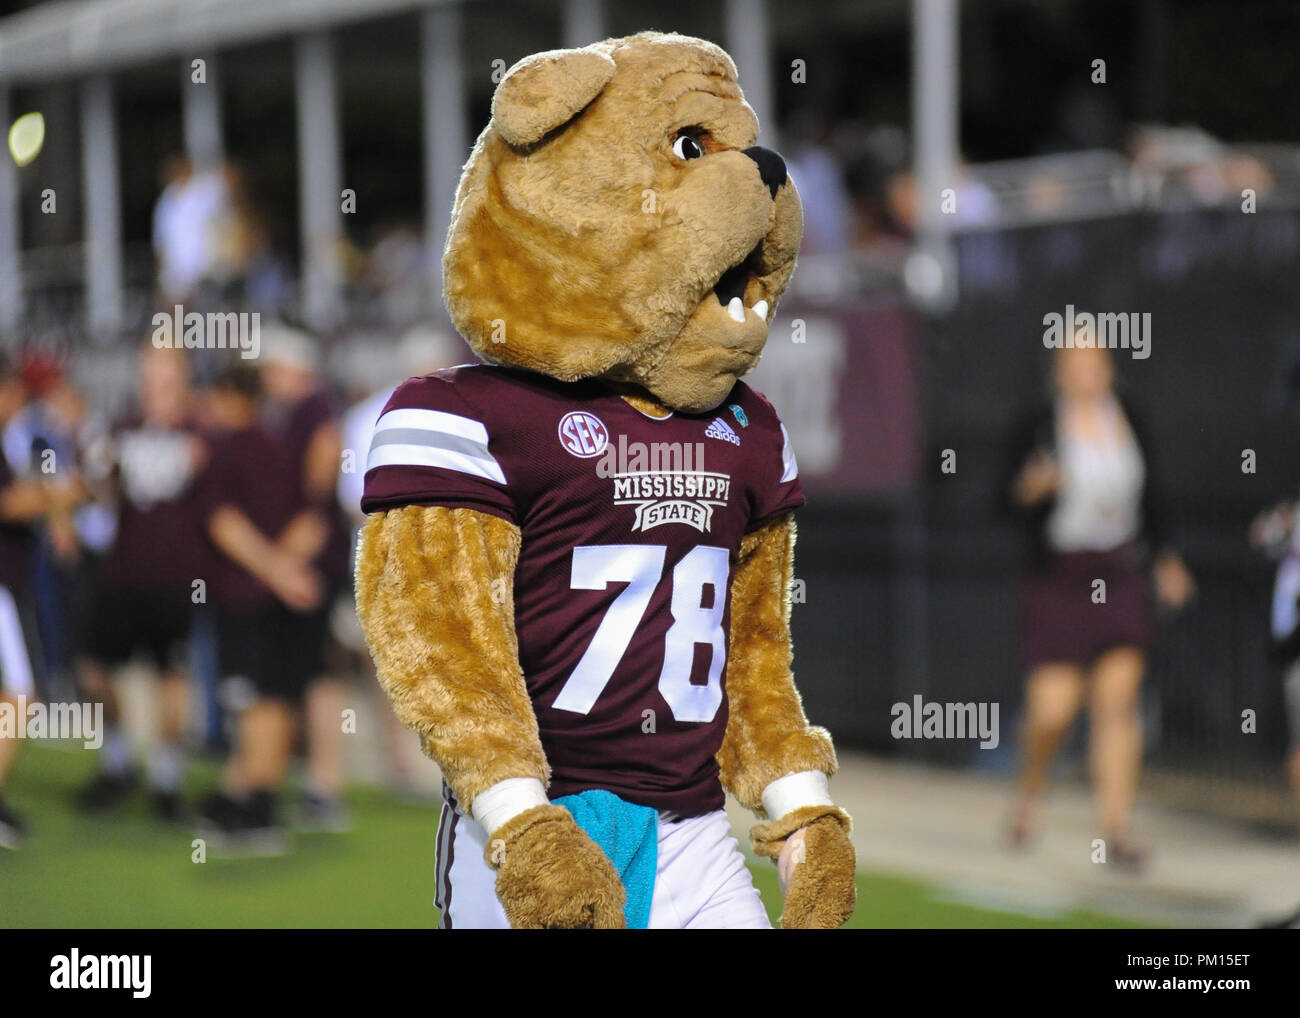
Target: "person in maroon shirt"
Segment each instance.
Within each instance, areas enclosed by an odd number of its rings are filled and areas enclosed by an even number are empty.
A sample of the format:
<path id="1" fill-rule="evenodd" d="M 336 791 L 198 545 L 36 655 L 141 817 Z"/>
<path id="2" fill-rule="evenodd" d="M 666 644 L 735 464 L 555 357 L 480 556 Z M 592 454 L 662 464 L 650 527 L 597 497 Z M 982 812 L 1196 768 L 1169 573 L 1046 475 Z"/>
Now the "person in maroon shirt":
<path id="1" fill-rule="evenodd" d="M 320 548 L 311 560 L 326 588 L 316 609 L 292 615 L 281 637 L 288 653 L 294 654 L 310 678 L 303 703 L 307 758 L 306 784 L 298 816 L 299 827 L 320 831 L 343 831 L 351 825 L 340 797 L 344 778 L 343 734 L 339 721 L 344 705 L 344 683 L 326 669 L 326 649 L 330 642 L 330 616 L 336 600 L 350 580 L 349 528 L 335 496 L 342 448 L 334 410 L 320 383 L 316 342 L 310 335 L 282 324 L 262 327 L 261 377 L 266 399 L 263 417 L 271 434 L 279 441 L 298 480 L 303 504 L 320 522 Z"/>
<path id="2" fill-rule="evenodd" d="M 218 851 L 238 840 L 241 850 L 279 852 L 285 847 L 274 795 L 287 769 L 293 737 L 293 713 L 309 678 L 298 655 L 281 638 L 294 613 L 310 612 L 320 604 L 323 583 L 311 563 L 323 540 L 319 518 L 305 511 L 284 450 L 259 424 L 260 381 L 255 370 L 240 360 L 226 368 L 210 395 L 209 410 L 214 429 L 209 441 L 209 462 L 199 487 L 200 516 L 211 546 L 207 587 L 215 612 L 221 671 L 226 680 L 243 679 L 251 688 L 254 701 L 239 714 L 236 744 L 224 776 L 223 790 L 204 802 L 200 826 Z"/>
<path id="3" fill-rule="evenodd" d="M 130 660 L 138 651 L 146 652 L 157 673 L 160 737 L 149 756 L 148 778 L 154 810 L 167 819 L 178 819 L 185 760 L 182 743 L 188 695 L 182 654 L 190 634 L 193 584 L 201 575 L 202 532 L 199 522 L 195 486 L 206 456 L 192 413 L 188 360 L 183 352 L 146 345 L 138 361 L 138 414 L 120 423 L 112 432 L 105 466 L 109 471 L 107 496 L 117 509 L 117 532 L 103 563 L 78 676 L 87 695 L 104 704 L 106 727 L 98 776 L 77 795 L 80 808 L 98 813 L 117 807 L 135 786 L 130 749 L 118 723 L 118 703 L 109 679 L 109 670 Z"/>
<path id="4" fill-rule="evenodd" d="M 33 698 L 36 694 L 33 678 L 32 655 L 35 648 L 29 600 L 32 560 L 35 544 L 34 525 L 40 520 L 69 515 L 81 494 L 65 484 L 17 478 L 5 456 L 0 452 L 0 699 L 17 717 L 21 704 L 19 697 Z M 25 404 L 27 395 L 23 382 L 6 359 L 0 356 L 0 429 L 4 428 Z M 0 848 L 16 849 L 23 840 L 26 825 L 0 798 Z M 21 743 L 18 738 L 0 737 L 0 795 Z"/>

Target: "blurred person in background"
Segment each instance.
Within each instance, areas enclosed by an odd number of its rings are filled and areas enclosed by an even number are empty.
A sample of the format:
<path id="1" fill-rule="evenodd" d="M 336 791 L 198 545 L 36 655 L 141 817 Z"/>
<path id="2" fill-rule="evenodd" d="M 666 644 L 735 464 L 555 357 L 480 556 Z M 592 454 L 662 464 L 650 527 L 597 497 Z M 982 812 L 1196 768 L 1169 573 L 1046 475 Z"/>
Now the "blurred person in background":
<path id="1" fill-rule="evenodd" d="M 38 481 L 58 491 L 55 498 L 60 507 L 47 512 L 39 522 L 32 564 L 32 591 L 42 650 L 36 685 L 47 700 L 61 700 L 70 697 L 74 686 L 73 661 L 81 639 L 82 606 L 79 599 L 84 586 L 83 536 L 93 542 L 104 540 L 102 521 L 92 514 L 82 516 L 87 494 L 82 473 L 82 459 L 87 448 L 103 430 L 99 417 L 91 413 L 80 389 L 69 379 L 64 359 L 47 351 L 33 350 L 23 355 L 19 366 L 27 401 L 4 428 L 4 451 L 16 476 Z"/>
<path id="2" fill-rule="evenodd" d="M 1261 513 L 1252 521 L 1248 534 L 1252 546 L 1278 561 L 1270 614 L 1271 655 L 1282 667 L 1283 696 L 1289 739 L 1286 767 L 1296 806 L 1296 818 L 1300 821 L 1300 528 L 1296 525 L 1300 502 L 1285 501 Z M 1274 928 L 1290 928 L 1300 926 L 1300 907 L 1288 916 L 1263 925 Z"/>
<path id="3" fill-rule="evenodd" d="M 26 411 L 36 411 L 38 421 L 34 460 L 44 481 L 68 488 L 75 496 L 72 512 L 49 514 L 45 521 L 37 561 L 45 616 L 41 619 L 46 669 L 52 695 L 70 696 L 76 688 L 76 661 L 84 644 L 91 608 L 86 597 L 92 587 L 96 560 L 106 551 L 112 536 L 113 518 L 103 505 L 93 498 L 86 481 L 90 454 L 108 430 L 103 416 L 92 410 L 81 387 L 71 378 L 70 363 L 60 366 L 37 399 L 29 401 Z"/>
<path id="4" fill-rule="evenodd" d="M 185 767 L 184 734 L 188 698 L 184 654 L 192 627 L 192 583 L 203 575 L 202 536 L 195 493 L 205 454 L 193 413 L 187 354 L 146 343 L 138 359 L 137 411 L 114 427 L 103 451 L 104 495 L 116 509 L 116 534 L 99 570 L 84 652 L 78 668 L 82 689 L 92 700 L 103 704 L 106 729 L 96 778 L 76 796 L 79 807 L 99 813 L 117 808 L 134 788 L 133 753 L 120 724 L 119 706 L 109 672 L 144 651 L 158 678 L 159 738 L 148 757 L 147 776 L 153 810 L 164 819 L 179 820 Z"/>
<path id="5" fill-rule="evenodd" d="M 841 125 L 841 131 L 849 134 L 852 139 L 845 167 L 845 183 L 854 212 L 852 246 L 859 254 L 868 253 L 875 260 L 901 262 L 910 248 L 904 243 L 906 232 L 896 220 L 890 206 L 889 187 L 894 176 L 908 165 L 907 136 L 900 128 L 887 125 L 871 127 L 858 123 Z"/>
<path id="6" fill-rule="evenodd" d="M 804 210 L 804 231 L 801 247 L 801 254 L 845 254 L 850 247 L 854 222 L 853 209 L 841 161 L 832 139 L 834 120 L 819 108 L 805 108 L 791 116 L 785 126 L 786 147 L 784 156 L 790 177 L 798 187 Z"/>
<path id="7" fill-rule="evenodd" d="M 214 299 L 223 307 L 237 305 L 243 302 L 247 286 L 247 278 L 256 247 L 262 242 L 259 226 L 243 168 L 232 162 L 220 166 L 222 198 L 210 222 L 210 243 L 208 277 L 214 291 Z"/>
<path id="8" fill-rule="evenodd" d="M 163 187 L 154 209 L 152 237 L 157 266 L 157 283 L 160 303 L 165 306 L 197 300 L 201 287 L 211 273 L 220 242 L 219 231 L 227 203 L 226 182 L 221 172 L 214 170 L 197 171 L 185 156 L 173 155 L 165 159 L 161 170 Z"/>
<path id="9" fill-rule="evenodd" d="M 256 196 L 246 177 L 240 177 L 237 205 L 240 211 L 245 246 L 241 302 L 248 311 L 260 313 L 265 317 L 279 315 L 290 301 L 293 285 L 292 270 L 276 244 L 271 222 L 264 206 Z"/>
<path id="10" fill-rule="evenodd" d="M 1014 481 L 1010 485 L 1010 499 L 1031 529 L 1035 554 L 1023 586 L 1023 656 L 1028 673 L 1023 738 L 1024 765 L 1009 833 L 1013 846 L 1022 847 L 1032 835 L 1054 753 L 1087 699 L 1090 716 L 1090 765 L 1109 862 L 1135 870 L 1144 862 L 1145 850 L 1132 840 L 1130 825 L 1142 757 L 1139 692 L 1154 631 L 1146 562 L 1151 561 L 1159 602 L 1177 610 L 1194 595 L 1194 582 L 1177 553 L 1165 543 L 1166 529 L 1153 478 L 1153 452 L 1130 405 L 1115 394 L 1112 358 L 1105 348 L 1075 347 L 1056 350 L 1053 366 L 1054 391 L 1050 404 L 1033 414 L 1019 429 L 1012 452 Z"/>
<path id="11" fill-rule="evenodd" d="M 236 715 L 235 745 L 223 776 L 222 789 L 208 798 L 200 809 L 200 829 L 216 851 L 279 853 L 287 848 L 276 796 L 287 770 L 293 742 L 294 714 L 311 676 L 309 663 L 302 660 L 300 643 L 283 638 L 293 623 L 290 614 L 311 612 L 321 604 L 322 581 L 310 564 L 323 543 L 322 525 L 316 513 L 300 512 L 302 499 L 288 455 L 259 422 L 261 387 L 258 371 L 242 359 L 231 359 L 207 396 L 207 412 L 212 428 L 208 436 L 208 464 L 199 483 L 200 518 L 211 549 L 207 586 L 214 608 L 221 675 Z"/>
<path id="12" fill-rule="evenodd" d="M 1287 501 L 1263 512 L 1250 524 L 1249 537 L 1252 546 L 1278 561 L 1270 615 L 1273 658 L 1282 665 L 1284 702 L 1286 710 L 1290 745 L 1287 763 L 1288 775 L 1296 801 L 1297 816 L 1300 820 L 1300 528 L 1296 524 L 1300 503 Z"/>
<path id="13" fill-rule="evenodd" d="M 16 719 L 26 711 L 19 699 L 30 700 L 37 698 L 33 661 L 39 646 L 33 621 L 31 594 L 32 564 L 36 541 L 35 525 L 50 515 L 70 515 L 78 495 L 71 488 L 17 475 L 5 456 L 0 456 L 0 699 Z M 22 821 L 3 801 L 4 784 L 21 742 L 15 737 L 0 737 L 0 847 L 12 849 L 19 847 L 26 830 Z M 0 357 L 0 429 L 10 424 L 26 402 L 27 395 L 23 379 L 6 358 Z"/>
<path id="14" fill-rule="evenodd" d="M 415 321 L 429 310 L 430 302 L 427 271 L 428 251 L 422 232 L 417 224 L 406 222 L 395 222 L 380 229 L 373 244 L 365 257 L 360 276 L 360 282 L 375 303 L 381 319 L 390 325 L 399 327 Z"/>
<path id="15" fill-rule="evenodd" d="M 281 639 L 309 677 L 304 706 L 307 764 L 306 781 L 298 816 L 299 826 L 306 830 L 339 832 L 350 828 L 350 820 L 341 800 L 345 764 L 343 731 L 344 685 L 340 677 L 328 674 L 327 661 L 330 638 L 330 614 L 350 575 L 350 536 L 347 523 L 335 494 L 343 449 L 334 410 L 319 377 L 319 351 L 315 340 L 306 333 L 277 323 L 262 327 L 261 379 L 265 398 L 263 419 L 268 431 L 283 448 L 303 511 L 314 519 L 318 540 L 308 556 L 312 567 L 325 583 L 318 603 L 313 609 L 291 614 Z"/>

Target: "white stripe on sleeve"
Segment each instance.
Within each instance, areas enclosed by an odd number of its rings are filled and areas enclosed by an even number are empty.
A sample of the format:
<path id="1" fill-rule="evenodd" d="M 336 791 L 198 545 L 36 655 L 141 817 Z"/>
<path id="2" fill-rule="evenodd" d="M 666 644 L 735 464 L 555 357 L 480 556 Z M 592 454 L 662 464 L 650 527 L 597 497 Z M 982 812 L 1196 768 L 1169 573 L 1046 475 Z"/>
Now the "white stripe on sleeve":
<path id="1" fill-rule="evenodd" d="M 499 463 L 488 449 L 489 437 L 486 427 L 479 421 L 446 412 L 414 408 L 401 408 L 384 413 L 375 425 L 366 470 L 382 466 L 407 466 L 449 469 L 505 484 L 506 479 Z"/>
<path id="2" fill-rule="evenodd" d="M 487 445 L 488 435 L 487 429 L 481 422 L 462 416 L 441 411 L 416 408 L 398 408 L 381 415 L 373 430 L 376 435 L 387 429 L 415 429 L 452 435 Z"/>
<path id="3" fill-rule="evenodd" d="M 798 467 L 794 451 L 785 427 L 782 423 L 780 426 L 783 439 L 782 459 L 783 463 L 783 472 L 780 480 L 783 484 L 798 478 Z"/>
<path id="4" fill-rule="evenodd" d="M 489 455 L 476 456 L 435 446 L 404 444 L 382 444 L 371 449 L 366 470 L 382 466 L 412 466 L 448 469 L 506 484 L 506 479 L 497 461 Z"/>

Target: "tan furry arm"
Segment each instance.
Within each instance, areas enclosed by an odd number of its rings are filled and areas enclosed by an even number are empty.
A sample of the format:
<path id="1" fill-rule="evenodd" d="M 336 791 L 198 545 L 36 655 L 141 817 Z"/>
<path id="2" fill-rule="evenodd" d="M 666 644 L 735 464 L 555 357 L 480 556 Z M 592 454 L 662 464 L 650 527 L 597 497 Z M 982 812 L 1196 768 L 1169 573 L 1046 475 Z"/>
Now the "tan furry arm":
<path id="1" fill-rule="evenodd" d="M 361 531 L 356 564 L 356 607 L 381 681 L 401 721 L 421 735 L 425 753 L 437 762 L 461 806 L 468 812 L 478 794 L 504 779 L 536 777 L 545 785 L 550 775 L 519 661 L 514 621 L 513 578 L 521 543 L 519 529 L 505 520 L 469 509 L 409 506 L 370 516 Z"/>
<path id="2" fill-rule="evenodd" d="M 742 539 L 739 564 L 732 580 L 729 661 L 726 680 L 730 714 L 722 746 L 717 755 L 723 785 L 744 806 L 762 816 L 762 792 L 771 782 L 793 772 L 818 771 L 833 775 L 837 765 L 831 738 L 825 729 L 809 725 L 793 680 L 790 620 L 795 525 L 793 515 L 785 515 Z"/>

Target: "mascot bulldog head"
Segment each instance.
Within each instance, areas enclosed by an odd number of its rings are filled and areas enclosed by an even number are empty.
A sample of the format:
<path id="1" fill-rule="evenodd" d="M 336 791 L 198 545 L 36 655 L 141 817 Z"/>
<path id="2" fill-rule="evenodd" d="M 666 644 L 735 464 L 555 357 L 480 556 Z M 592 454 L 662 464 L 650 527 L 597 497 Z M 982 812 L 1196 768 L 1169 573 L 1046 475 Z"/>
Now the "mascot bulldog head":
<path id="1" fill-rule="evenodd" d="M 758 122 L 742 95 L 732 59 L 712 43 L 683 36 L 647 32 L 578 49 L 538 53 L 513 66 L 495 90 L 491 120 L 474 147 L 460 182 L 444 257 L 445 300 L 453 321 L 477 353 L 488 361 L 530 369 L 565 380 L 596 377 L 642 389 L 670 408 L 706 412 L 721 403 L 738 378 L 757 365 L 778 300 L 791 277 L 802 232 L 801 202 L 779 154 L 756 145 Z"/>

